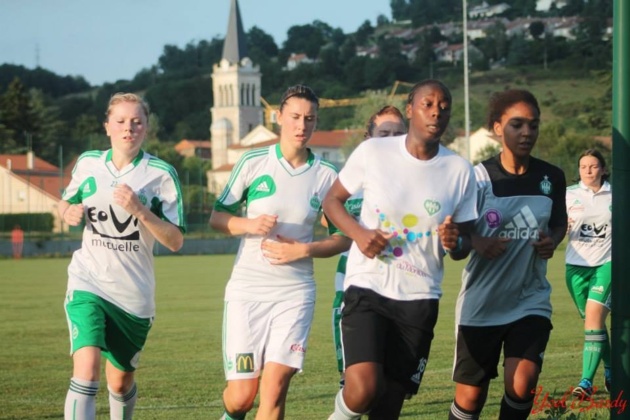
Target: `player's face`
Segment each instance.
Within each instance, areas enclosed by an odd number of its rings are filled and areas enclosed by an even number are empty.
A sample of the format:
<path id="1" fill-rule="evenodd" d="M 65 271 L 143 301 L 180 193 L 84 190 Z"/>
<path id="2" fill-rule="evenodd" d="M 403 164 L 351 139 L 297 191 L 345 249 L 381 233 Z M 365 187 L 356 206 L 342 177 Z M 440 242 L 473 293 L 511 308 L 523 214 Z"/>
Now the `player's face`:
<path id="1" fill-rule="evenodd" d="M 373 137 L 385 137 L 396 136 L 401 135 L 406 133 L 406 127 L 404 123 L 398 116 L 390 114 L 385 114 L 376 117 L 374 121 Z"/>
<path id="2" fill-rule="evenodd" d="M 580 180 L 588 187 L 597 187 L 601 186 L 601 180 L 604 170 L 601 166 L 599 161 L 596 157 L 592 156 L 583 156 L 579 162 L 579 170 Z"/>
<path id="3" fill-rule="evenodd" d="M 281 127 L 280 140 L 281 144 L 289 145 L 298 149 L 305 148 L 313 133 L 316 127 L 317 117 L 317 108 L 316 104 L 306 99 L 296 97 L 292 97 L 287 100 L 283 107 L 282 111 L 279 113 L 278 122 Z"/>
<path id="4" fill-rule="evenodd" d="M 503 139 L 503 143 L 504 151 L 509 153 L 518 158 L 524 158 L 529 156 L 538 138 L 540 121 L 538 111 L 530 104 L 523 102 L 519 102 L 506 109 L 501 118 L 501 122 L 494 122 L 494 130 L 497 135 Z"/>
<path id="5" fill-rule="evenodd" d="M 142 106 L 134 102 L 121 102 L 112 106 L 111 111 L 105 124 L 106 133 L 111 139 L 112 148 L 116 151 L 121 152 L 127 155 L 133 155 L 137 154 L 146 135 L 147 129 L 147 117 L 144 113 Z"/>
<path id="6" fill-rule="evenodd" d="M 448 125 L 451 114 L 451 104 L 450 100 L 444 91 L 439 86 L 433 85 L 426 85 L 416 91 L 412 103 L 407 105 L 406 109 L 407 117 L 409 121 L 409 131 L 415 135 L 419 139 L 430 142 L 438 142 Z"/>

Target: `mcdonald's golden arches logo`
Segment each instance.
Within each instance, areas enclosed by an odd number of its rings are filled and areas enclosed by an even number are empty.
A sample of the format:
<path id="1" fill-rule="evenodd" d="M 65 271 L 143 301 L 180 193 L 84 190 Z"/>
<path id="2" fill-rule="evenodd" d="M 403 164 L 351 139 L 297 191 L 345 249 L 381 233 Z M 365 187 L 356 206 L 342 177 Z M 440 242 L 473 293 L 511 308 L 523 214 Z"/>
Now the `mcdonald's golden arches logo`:
<path id="1" fill-rule="evenodd" d="M 236 373 L 250 373 L 254 372 L 254 364 L 253 353 L 236 353 Z"/>

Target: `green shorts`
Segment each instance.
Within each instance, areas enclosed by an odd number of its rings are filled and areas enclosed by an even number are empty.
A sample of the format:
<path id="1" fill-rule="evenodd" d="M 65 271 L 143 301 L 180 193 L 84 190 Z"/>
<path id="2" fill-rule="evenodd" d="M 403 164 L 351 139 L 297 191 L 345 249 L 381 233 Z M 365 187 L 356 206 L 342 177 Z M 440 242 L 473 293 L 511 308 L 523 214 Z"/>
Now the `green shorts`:
<path id="1" fill-rule="evenodd" d="M 595 267 L 589 267 L 566 264 L 566 282 L 568 290 L 582 318 L 585 318 L 585 312 L 586 302 L 590 300 L 598 302 L 607 308 L 611 310 L 611 262 Z"/>
<path id="2" fill-rule="evenodd" d="M 153 319 L 149 318 L 140 318 L 126 312 L 112 303 L 90 292 L 74 290 L 76 291 L 68 291 L 65 302 L 65 309 L 70 333 L 71 349 L 71 354 L 84 347 L 92 346 L 101 348 L 103 356 L 107 358 L 116 368 L 128 372 L 135 371 L 138 365 L 140 353 L 146 341 Z"/>

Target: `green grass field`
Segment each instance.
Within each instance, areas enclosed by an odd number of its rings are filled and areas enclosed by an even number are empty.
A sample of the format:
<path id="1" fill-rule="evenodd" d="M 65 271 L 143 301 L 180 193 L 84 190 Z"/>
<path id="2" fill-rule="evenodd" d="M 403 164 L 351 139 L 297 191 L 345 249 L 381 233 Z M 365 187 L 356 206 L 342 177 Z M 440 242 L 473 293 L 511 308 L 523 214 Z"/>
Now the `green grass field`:
<path id="1" fill-rule="evenodd" d="M 135 419 L 218 419 L 222 412 L 221 394 L 224 384 L 221 356 L 221 330 L 224 286 L 232 267 L 233 256 L 157 257 L 156 264 L 158 283 L 156 322 L 147 342 L 137 374 L 139 393 Z M 16 261 L 0 259 L 0 340 L 4 343 L 0 348 L 0 419 L 63 419 L 63 405 L 71 371 L 71 360 L 68 355 L 69 342 L 63 306 L 68 259 L 25 259 Z M 286 419 L 326 419 L 332 410 L 338 379 L 331 340 L 330 314 L 336 258 L 316 261 L 316 276 L 318 284 L 318 301 L 304 372 L 293 379 L 288 399 Z M 450 378 L 454 341 L 454 304 L 460 283 L 461 263 L 447 262 L 444 293 L 430 360 L 419 394 L 405 404 L 401 418 L 414 419 L 446 418 L 453 395 L 454 385 Z M 552 337 L 547 349 L 544 368 L 539 385 L 551 397 L 558 399 L 579 380 L 581 368 L 582 325 L 564 286 L 564 254 L 560 252 L 549 264 L 549 277 L 554 286 L 553 300 L 554 308 Z M 569 396 L 569 411 L 541 412 L 531 418 L 609 418 L 608 410 L 589 408 L 586 403 L 572 409 Z M 482 418 L 497 418 L 503 383 L 500 376 L 492 383 L 489 397 Z M 104 379 L 97 399 L 98 419 L 109 419 Z M 598 391 L 594 400 L 600 403 L 609 398 L 608 394 Z M 603 386 L 601 366 L 596 377 L 596 385 Z"/>

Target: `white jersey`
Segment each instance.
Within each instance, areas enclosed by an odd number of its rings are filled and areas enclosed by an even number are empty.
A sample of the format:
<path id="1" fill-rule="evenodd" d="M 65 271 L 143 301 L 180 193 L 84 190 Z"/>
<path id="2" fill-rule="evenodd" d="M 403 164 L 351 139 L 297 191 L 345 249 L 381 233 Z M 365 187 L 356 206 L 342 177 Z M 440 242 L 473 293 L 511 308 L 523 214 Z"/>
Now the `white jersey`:
<path id="1" fill-rule="evenodd" d="M 569 220 L 568 244 L 566 250 L 566 264 L 591 267 L 601 266 L 611 260 L 612 209 L 612 193 L 611 186 L 606 180 L 598 192 L 594 192 L 580 181 L 579 184 L 568 187 L 566 193 L 566 203 Z"/>
<path id="2" fill-rule="evenodd" d="M 214 205 L 216 210 L 237 214 L 245 202 L 244 216 L 252 219 L 264 214 L 278 216 L 276 225 L 266 238 L 258 235 L 243 235 L 231 276 L 226 289 L 225 300 L 264 301 L 279 301 L 296 299 L 315 300 L 315 291 L 312 258 L 306 258 L 280 265 L 272 265 L 263 255 L 261 248 L 262 239 L 272 240 L 279 235 L 304 243 L 313 241 L 313 225 L 319 221 L 322 200 L 337 177 L 337 171 L 334 166 L 309 152 L 307 163 L 298 168 L 293 168 L 282 156 L 279 144 L 246 152 L 234 167 L 225 189 Z"/>
<path id="3" fill-rule="evenodd" d="M 371 289 L 388 298 L 399 300 L 431 299 L 440 297 L 443 274 L 443 258 L 444 252 L 437 234 L 437 228 L 449 214 L 455 222 L 465 222 L 477 219 L 474 171 L 470 163 L 441 145 L 435 158 L 425 161 L 414 158 L 405 147 L 406 134 L 398 137 L 368 139 L 361 143 L 350 156 L 339 176 L 340 182 L 351 195 L 363 189 L 363 199 L 360 222 L 367 229 L 379 229 L 396 234 L 382 254 L 373 260 L 365 257 L 354 242 L 350 250 L 346 270 L 345 289 L 352 285 Z"/>
<path id="4" fill-rule="evenodd" d="M 153 256 L 152 252 L 155 238 L 139 221 L 114 202 L 113 194 L 117 184 L 126 184 L 135 192 L 142 203 L 150 208 L 153 213 L 177 226 L 183 231 L 185 227 L 180 184 L 173 167 L 141 150 L 134 161 L 121 170 L 116 169 L 111 159 L 112 149 L 108 151 L 88 151 L 80 156 L 73 171 L 70 183 L 64 192 L 62 199 L 72 204 L 83 204 L 86 225 L 83 232 L 81 248 L 74 252 L 68 271 L 69 275 L 68 290 L 81 290 L 93 293 L 118 306 L 127 312 L 142 318 L 155 316 L 155 285 Z"/>

